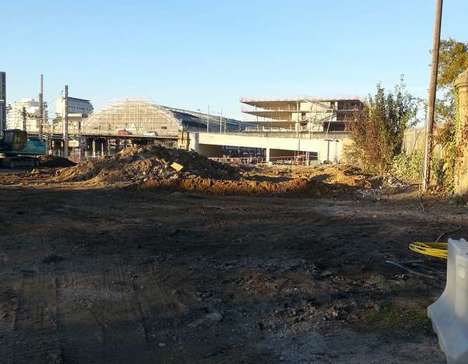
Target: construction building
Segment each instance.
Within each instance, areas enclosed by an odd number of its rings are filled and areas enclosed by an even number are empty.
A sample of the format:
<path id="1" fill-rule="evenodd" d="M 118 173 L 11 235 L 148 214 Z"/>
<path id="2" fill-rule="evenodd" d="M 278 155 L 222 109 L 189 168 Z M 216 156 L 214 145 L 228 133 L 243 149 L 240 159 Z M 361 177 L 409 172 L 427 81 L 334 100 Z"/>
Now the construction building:
<path id="1" fill-rule="evenodd" d="M 159 105 L 143 100 L 127 100 L 115 103 L 95 113 L 83 121 L 82 130 L 85 134 L 122 135 L 161 136 L 177 136 L 180 131 L 198 131 L 223 132 L 239 131 L 241 126 L 241 122 L 237 120 L 211 115 Z"/>
<path id="2" fill-rule="evenodd" d="M 358 97 L 350 98 L 322 98 L 302 97 L 304 98 L 286 99 L 256 99 L 242 98 L 241 103 L 248 106 L 241 111 L 249 116 L 249 120 L 245 121 L 246 131 L 294 132 L 297 133 L 312 133 L 345 132 L 353 117 L 353 113 L 363 108 L 363 102 Z"/>
<path id="3" fill-rule="evenodd" d="M 6 129 L 7 104 L 6 103 L 6 73 L 4 72 L 0 72 L 0 136 L 5 128 Z"/>
<path id="4" fill-rule="evenodd" d="M 94 110 L 93 106 L 90 100 L 71 97 L 68 97 L 68 114 L 81 114 L 82 117 L 85 118 L 92 114 Z M 63 117 L 65 108 L 65 97 L 61 96 L 56 99 L 56 114 L 58 118 Z"/>
<path id="5" fill-rule="evenodd" d="M 92 114 L 85 119 L 81 113 L 68 113 L 69 156 L 81 160 L 81 158 L 111 155 L 128 146 L 138 145 L 159 144 L 174 147 L 186 148 L 189 142 L 188 135 L 192 132 L 205 132 L 209 130 L 210 134 L 225 135 L 229 132 L 241 130 L 242 122 L 237 120 L 228 118 L 159 105 L 143 100 L 128 100 L 114 103 Z M 62 134 L 64 130 L 62 117 L 57 117 L 53 124 L 50 124 L 44 132 L 52 137 L 50 148 L 53 154 L 62 155 L 64 146 Z"/>
<path id="6" fill-rule="evenodd" d="M 39 125 L 41 121 L 41 113 L 40 102 L 34 99 L 30 98 L 24 98 L 9 105 L 7 115 L 7 125 L 6 123 L 8 129 L 24 129 L 29 132 L 39 132 Z M 44 104 L 44 108 L 45 118 L 47 121 L 47 106 L 48 105 Z"/>
<path id="7" fill-rule="evenodd" d="M 345 147 L 350 143 L 349 127 L 354 118 L 354 114 L 363 108 L 363 103 L 358 97 L 342 98 L 321 98 L 303 97 L 291 99 L 252 99 L 242 98 L 240 102 L 247 106 L 241 111 L 247 115 L 249 119 L 243 122 L 242 133 L 221 135 L 206 133 L 191 133 L 189 148 L 209 157 L 219 157 L 224 155 L 227 147 L 232 149 L 255 150 L 256 155 L 261 157 L 270 164 L 276 161 L 282 162 L 329 163 L 338 163 L 343 160 Z"/>
<path id="8" fill-rule="evenodd" d="M 94 108 L 90 100 L 72 97 L 68 97 L 68 129 L 70 133 L 77 133 L 81 128 L 84 119 L 88 118 L 93 112 Z M 63 133 L 64 128 L 63 123 L 63 117 L 65 113 L 65 96 L 60 96 L 55 100 L 56 117 L 48 128 L 48 133 Z"/>

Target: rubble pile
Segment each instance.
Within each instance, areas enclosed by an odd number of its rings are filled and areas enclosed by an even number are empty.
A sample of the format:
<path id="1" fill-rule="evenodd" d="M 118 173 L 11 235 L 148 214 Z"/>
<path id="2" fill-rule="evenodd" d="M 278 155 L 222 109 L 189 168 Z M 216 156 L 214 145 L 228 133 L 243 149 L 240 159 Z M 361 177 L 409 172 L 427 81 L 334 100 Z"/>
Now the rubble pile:
<path id="1" fill-rule="evenodd" d="M 56 180 L 63 182 L 91 181 L 96 183 L 117 184 L 139 184 L 151 181 L 167 181 L 193 177 L 207 178 L 215 180 L 224 179 L 238 179 L 238 170 L 230 166 L 213 161 L 196 153 L 174 149 L 170 149 L 160 146 L 148 146 L 150 147 L 128 148 L 114 156 L 103 159 L 85 161 L 72 167 L 58 170 L 56 176 Z"/>
<path id="2" fill-rule="evenodd" d="M 213 161 L 194 152 L 167 148 L 160 146 L 145 147 L 125 149 L 113 157 L 85 161 L 75 166 L 56 170 L 55 182 L 81 182 L 102 186 L 134 186 L 145 189 L 165 189 L 200 192 L 211 194 L 232 195 L 271 195 L 292 194 L 315 197 L 352 196 L 357 192 L 380 188 L 382 180 L 362 173 L 362 171 L 350 166 L 291 167 L 273 166 L 244 169 Z"/>

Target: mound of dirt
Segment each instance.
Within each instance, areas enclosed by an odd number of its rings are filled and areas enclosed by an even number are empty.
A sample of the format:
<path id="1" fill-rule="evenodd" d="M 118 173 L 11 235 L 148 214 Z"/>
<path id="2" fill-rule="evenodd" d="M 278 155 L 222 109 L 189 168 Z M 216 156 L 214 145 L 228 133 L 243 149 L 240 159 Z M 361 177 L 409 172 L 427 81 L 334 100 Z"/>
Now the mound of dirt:
<path id="1" fill-rule="evenodd" d="M 361 195 L 363 191 L 373 191 L 381 186 L 381 179 L 363 173 L 354 167 L 344 166 L 300 167 L 275 167 L 260 168 L 259 170 L 241 173 L 241 178 L 234 180 L 205 178 L 191 175 L 184 178 L 165 180 L 150 180 L 141 184 L 141 188 L 163 188 L 186 191 L 201 192 L 210 194 L 227 195 L 292 195 L 316 197 L 333 197 Z"/>
<path id="2" fill-rule="evenodd" d="M 198 192 L 223 195 L 274 195 L 291 194 L 311 196 L 352 196 L 353 192 L 378 189 L 383 181 L 363 173 L 359 169 L 349 166 L 322 166 L 318 167 L 282 166 L 267 166 L 244 170 L 210 160 L 194 152 L 166 148 L 161 146 L 152 146 L 141 148 L 127 148 L 115 156 L 103 159 L 85 161 L 72 167 L 61 169 L 56 172 L 55 182 L 84 182 L 88 184 L 112 186 L 134 186 L 138 188 L 161 189 Z"/>
<path id="3" fill-rule="evenodd" d="M 142 148 L 127 148 L 113 157 L 97 160 L 91 160 L 80 163 L 75 166 L 57 171 L 56 180 L 63 182 L 92 181 L 96 183 L 113 184 L 138 184 L 149 181 L 165 181 L 183 178 L 197 177 L 213 179 L 235 179 L 239 177 L 238 169 L 213 161 L 196 153 L 174 149 L 170 149 L 160 146 L 150 146 Z"/>
<path id="4" fill-rule="evenodd" d="M 39 157 L 39 165 L 40 167 L 49 168 L 59 168 L 75 166 L 77 164 L 73 162 L 66 158 L 49 155 L 46 155 L 44 156 Z"/>
<path id="5" fill-rule="evenodd" d="M 349 188 L 372 189 L 381 187 L 383 182 L 381 177 L 371 175 L 365 173 L 360 169 L 354 166 L 346 165 L 326 165 L 313 169 L 310 175 L 311 176 L 319 178 L 326 184 L 344 188 Z"/>

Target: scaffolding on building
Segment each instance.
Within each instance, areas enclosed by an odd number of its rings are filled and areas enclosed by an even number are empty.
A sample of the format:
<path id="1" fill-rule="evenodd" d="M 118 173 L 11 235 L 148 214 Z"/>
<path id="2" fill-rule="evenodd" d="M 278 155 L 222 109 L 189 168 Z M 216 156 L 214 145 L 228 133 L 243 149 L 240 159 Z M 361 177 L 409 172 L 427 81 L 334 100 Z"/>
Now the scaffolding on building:
<path id="1" fill-rule="evenodd" d="M 240 130 L 241 122 L 237 120 L 180 109 L 155 104 L 146 100 L 136 99 L 126 99 L 112 104 L 82 120 L 81 131 L 84 134 L 91 134 L 114 135 L 126 133 L 133 135 L 162 136 L 177 136 L 180 130 L 189 131 L 227 131 Z"/>
<path id="2" fill-rule="evenodd" d="M 161 133 L 166 134 L 168 133 L 177 134 L 179 126 L 169 112 L 158 106 L 142 100 L 125 100 L 111 105 L 83 120 L 82 129 L 83 133 L 100 134 L 113 134 L 126 132 L 130 134 L 143 135 L 147 133 Z"/>
<path id="3" fill-rule="evenodd" d="M 246 121 L 247 130 L 254 131 L 283 132 L 308 133 L 320 133 L 339 132 L 346 131 L 347 127 L 353 116 L 353 113 L 362 108 L 362 103 L 359 98 L 354 97 L 350 98 L 320 98 L 304 97 L 292 99 L 252 99 L 242 98 L 240 102 L 250 107 L 241 111 L 249 115 L 255 116 L 255 120 Z"/>

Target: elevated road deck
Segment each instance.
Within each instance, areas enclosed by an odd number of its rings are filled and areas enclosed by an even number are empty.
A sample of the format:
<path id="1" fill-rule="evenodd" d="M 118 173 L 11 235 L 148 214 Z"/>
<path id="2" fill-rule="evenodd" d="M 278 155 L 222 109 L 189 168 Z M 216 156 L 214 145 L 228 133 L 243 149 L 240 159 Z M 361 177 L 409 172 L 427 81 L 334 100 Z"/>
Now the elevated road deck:
<path id="1" fill-rule="evenodd" d="M 194 150 L 205 156 L 212 157 L 217 157 L 222 155 L 224 147 L 252 148 L 265 149 L 266 161 L 269 162 L 271 157 L 293 154 L 296 152 L 310 152 L 318 162 L 340 162 L 343 158 L 344 145 L 352 143 L 349 134 L 345 133 L 323 133 L 301 134 L 288 133 L 283 135 L 280 133 L 269 134 L 229 133 L 225 134 L 203 133 L 190 133 L 190 149 Z"/>

